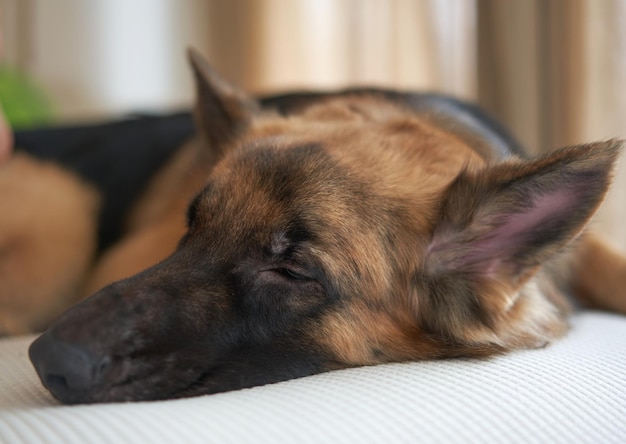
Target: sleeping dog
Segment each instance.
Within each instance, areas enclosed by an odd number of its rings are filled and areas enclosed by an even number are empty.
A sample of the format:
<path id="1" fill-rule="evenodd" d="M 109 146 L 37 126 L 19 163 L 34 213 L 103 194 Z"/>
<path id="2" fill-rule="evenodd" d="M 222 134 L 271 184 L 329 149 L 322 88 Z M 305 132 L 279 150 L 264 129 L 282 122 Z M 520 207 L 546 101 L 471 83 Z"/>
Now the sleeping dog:
<path id="1" fill-rule="evenodd" d="M 32 297 L 53 300 L 69 288 L 96 292 L 61 315 L 30 347 L 31 359 L 44 385 L 64 404 L 165 399 L 214 393 L 271 383 L 336 369 L 390 362 L 461 357 L 487 357 L 516 349 L 542 347 L 566 333 L 569 305 L 564 295 L 571 292 L 598 307 L 626 312 L 626 299 L 621 280 L 625 260 L 583 231 L 605 196 L 622 142 L 615 140 L 567 147 L 538 158 L 527 158 L 521 148 L 499 125 L 474 106 L 444 96 L 369 89 L 293 94 L 258 100 L 224 81 L 196 52 L 189 52 L 197 87 L 196 123 L 199 137 L 183 145 L 153 177 L 132 210 L 122 237 L 94 259 L 93 229 L 99 194 L 81 181 L 46 164 L 37 166 L 66 189 L 64 196 L 73 196 L 61 212 L 52 201 L 44 205 L 54 219 L 72 214 L 73 224 L 58 224 L 67 253 L 59 260 L 51 250 L 41 263 L 62 269 L 49 293 Z"/>

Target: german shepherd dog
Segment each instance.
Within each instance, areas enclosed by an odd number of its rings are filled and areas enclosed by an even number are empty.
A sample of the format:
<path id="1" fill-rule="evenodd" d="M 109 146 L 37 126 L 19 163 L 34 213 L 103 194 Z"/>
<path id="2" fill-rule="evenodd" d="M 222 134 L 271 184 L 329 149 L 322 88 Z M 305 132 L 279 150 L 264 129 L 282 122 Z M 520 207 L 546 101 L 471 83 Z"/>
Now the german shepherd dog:
<path id="1" fill-rule="evenodd" d="M 130 216 L 125 236 L 90 265 L 93 243 L 94 192 L 78 181 L 41 166 L 37 174 L 53 176 L 62 193 L 75 196 L 61 208 L 53 196 L 38 209 L 73 222 L 57 225 L 66 252 L 47 251 L 38 264 L 56 270 L 47 299 L 85 280 L 85 291 L 98 291 L 61 315 L 30 347 L 30 357 L 44 385 L 64 404 L 165 399 L 216 393 L 291 379 L 336 369 L 390 362 L 462 357 L 487 357 L 516 349 L 542 347 L 566 333 L 569 304 L 564 295 L 571 292 L 596 307 L 626 312 L 625 259 L 582 232 L 605 196 L 622 142 L 614 140 L 564 148 L 531 160 L 505 131 L 476 107 L 441 95 L 360 89 L 328 93 L 300 93 L 258 100 L 222 80 L 193 49 L 189 56 L 197 84 L 197 103 L 194 114 L 200 137 L 186 146 L 154 177 Z"/>

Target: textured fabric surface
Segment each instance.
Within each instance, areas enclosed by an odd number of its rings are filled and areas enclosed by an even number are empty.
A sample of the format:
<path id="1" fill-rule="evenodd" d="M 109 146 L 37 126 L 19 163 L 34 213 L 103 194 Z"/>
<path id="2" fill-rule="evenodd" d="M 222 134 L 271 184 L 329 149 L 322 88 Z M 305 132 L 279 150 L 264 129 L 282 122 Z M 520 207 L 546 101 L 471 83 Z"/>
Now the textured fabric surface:
<path id="1" fill-rule="evenodd" d="M 573 317 L 570 335 L 543 350 L 523 351 L 488 360 L 459 360 L 396 364 L 339 371 L 272 385 L 217 395 L 173 401 L 82 406 L 61 406 L 42 388 L 27 358 L 27 348 L 33 337 L 0 340 L 0 443 L 156 443 L 160 442 L 193 443 L 346 443 L 487 442 L 605 443 L 626 443 L 626 317 L 588 312 Z"/>

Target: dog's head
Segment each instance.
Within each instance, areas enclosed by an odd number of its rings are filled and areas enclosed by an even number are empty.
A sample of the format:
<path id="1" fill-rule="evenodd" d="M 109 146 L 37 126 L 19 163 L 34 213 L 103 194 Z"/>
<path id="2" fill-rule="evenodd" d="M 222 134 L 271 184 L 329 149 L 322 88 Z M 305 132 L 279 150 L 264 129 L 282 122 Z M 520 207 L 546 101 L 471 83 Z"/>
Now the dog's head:
<path id="1" fill-rule="evenodd" d="M 563 315 L 536 278 L 543 264 L 580 233 L 605 193 L 620 143 L 610 142 L 567 148 L 533 161 L 511 160 L 492 164 L 457 136 L 374 94 L 328 97 L 284 115 L 261 109 L 257 101 L 223 81 L 193 52 L 191 57 L 198 88 L 196 116 L 202 137 L 214 162 L 206 184 L 188 208 L 188 230 L 174 253 L 161 263 L 133 277 L 109 285 L 62 315 L 31 347 L 31 357 L 44 384 L 64 403 L 162 399 L 219 392 L 280 381 L 333 369 L 395 361 L 462 356 L 485 356 L 515 347 L 541 346 L 564 330 Z"/>

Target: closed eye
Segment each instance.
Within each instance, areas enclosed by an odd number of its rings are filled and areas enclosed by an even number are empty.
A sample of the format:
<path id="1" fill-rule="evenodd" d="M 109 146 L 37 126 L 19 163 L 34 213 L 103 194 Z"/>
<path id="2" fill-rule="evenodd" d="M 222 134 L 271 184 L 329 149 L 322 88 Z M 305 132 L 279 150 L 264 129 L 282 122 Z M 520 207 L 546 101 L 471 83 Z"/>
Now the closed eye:
<path id="1" fill-rule="evenodd" d="M 294 281 L 310 281 L 314 279 L 301 273 L 295 271 L 289 268 L 283 268 L 277 268 L 270 270 L 273 272 L 280 275 L 285 278 Z"/>

